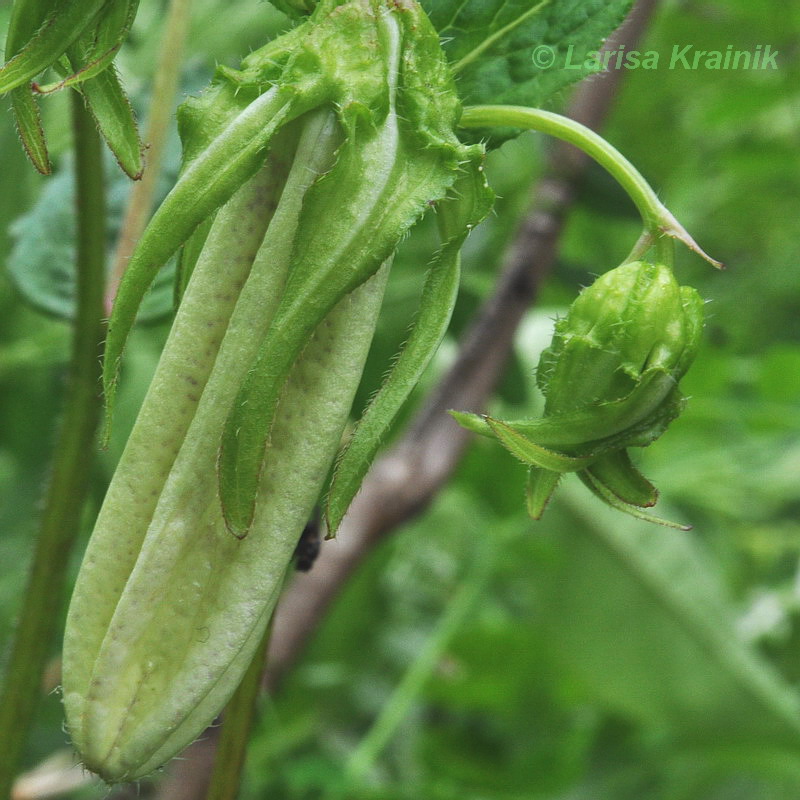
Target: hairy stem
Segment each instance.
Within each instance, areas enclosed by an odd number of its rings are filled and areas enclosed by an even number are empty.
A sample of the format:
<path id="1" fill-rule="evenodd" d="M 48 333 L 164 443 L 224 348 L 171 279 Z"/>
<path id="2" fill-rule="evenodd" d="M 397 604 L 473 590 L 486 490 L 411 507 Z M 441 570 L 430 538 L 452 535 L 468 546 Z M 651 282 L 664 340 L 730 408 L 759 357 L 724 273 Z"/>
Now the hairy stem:
<path id="1" fill-rule="evenodd" d="M 60 618 L 68 556 L 80 527 L 81 512 L 88 487 L 89 467 L 100 409 L 99 390 L 101 343 L 103 339 L 103 297 L 105 246 L 105 200 L 100 142 L 96 127 L 79 94 L 72 92 L 72 111 L 76 156 L 78 301 L 64 414 L 58 436 L 50 481 L 46 491 L 45 506 L 15 640 L 11 650 L 0 706 L 0 740 L 5 743 L 0 766 L 0 797 L 10 797 L 10 787 L 26 742 L 26 733 L 36 709 L 43 671 Z"/>

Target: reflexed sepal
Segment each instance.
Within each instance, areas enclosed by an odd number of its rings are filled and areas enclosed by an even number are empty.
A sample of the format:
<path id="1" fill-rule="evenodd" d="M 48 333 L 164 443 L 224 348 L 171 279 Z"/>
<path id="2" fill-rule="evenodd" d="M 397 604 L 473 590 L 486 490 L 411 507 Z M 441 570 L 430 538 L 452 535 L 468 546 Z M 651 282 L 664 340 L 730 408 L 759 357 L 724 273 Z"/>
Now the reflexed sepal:
<path id="1" fill-rule="evenodd" d="M 113 59 L 129 31 L 138 9 L 138 0 L 107 2 L 100 0 L 63 0 L 48 3 L 41 0 L 15 0 L 6 41 L 7 62 L 0 69 L 0 93 L 11 92 L 12 106 L 24 148 L 37 170 L 47 175 L 50 169 L 46 143 L 35 99 L 31 95 L 31 80 L 50 67 L 62 76 L 62 80 L 46 85 L 32 83 L 32 88 L 42 95 L 71 86 L 82 91 L 87 106 L 95 118 L 102 134 L 124 171 L 135 180 L 143 170 L 142 149 L 130 105 L 113 70 Z"/>
<path id="2" fill-rule="evenodd" d="M 326 519 L 329 538 L 334 536 L 343 517 L 358 490 L 387 430 L 412 391 L 437 349 L 448 327 L 456 299 L 460 276 L 460 249 L 470 230 L 481 221 L 491 208 L 494 196 L 487 184 L 482 169 L 483 149 L 468 148 L 469 158 L 450 194 L 439 209 L 440 225 L 444 242 L 430 266 L 420 301 L 419 312 L 409 337 L 387 378 L 367 408 L 339 457 L 331 484 L 326 505 Z"/>
<path id="3" fill-rule="evenodd" d="M 562 473 L 531 466 L 528 472 L 526 491 L 526 505 L 529 515 L 534 519 L 540 519 L 555 490 L 560 479 Z"/>
<path id="4" fill-rule="evenodd" d="M 338 98 L 337 113 L 345 137 L 335 167 L 310 190 L 298 228 L 292 269 L 273 324 L 231 410 L 218 461 L 220 498 L 225 519 L 232 534 L 245 537 L 253 519 L 254 499 L 267 449 L 275 406 L 288 371 L 307 339 L 333 304 L 367 280 L 393 253 L 403 236 L 430 206 L 445 198 L 461 172 L 479 171 L 481 151 L 461 145 L 454 132 L 460 111 L 449 71 L 434 29 L 416 4 L 373 3 L 354 2 L 338 5 L 335 23 L 341 27 L 344 14 L 351 16 L 353 39 L 348 47 L 334 46 L 331 36 L 337 28 L 323 24 L 332 3 L 322 3 L 307 23 L 314 37 L 309 46 Z M 427 293 L 423 311 L 450 303 L 458 239 L 449 237 L 439 272 L 444 281 Z M 401 366 L 412 379 L 440 332 L 433 329 L 431 337 L 418 338 Z M 398 395 L 393 390 L 408 391 L 409 381 L 402 377 L 394 381 L 386 409 L 375 415 L 365 454 L 371 455 L 372 445 Z M 359 455 L 357 470 L 366 462 Z"/>

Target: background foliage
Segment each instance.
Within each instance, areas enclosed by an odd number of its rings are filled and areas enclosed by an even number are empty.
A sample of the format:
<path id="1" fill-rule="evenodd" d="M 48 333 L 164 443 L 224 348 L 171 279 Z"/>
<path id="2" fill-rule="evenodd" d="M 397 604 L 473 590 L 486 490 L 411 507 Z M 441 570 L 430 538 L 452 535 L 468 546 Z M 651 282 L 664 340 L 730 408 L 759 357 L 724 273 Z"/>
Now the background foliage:
<path id="1" fill-rule="evenodd" d="M 522 500 L 523 471 L 492 441 L 475 442 L 452 484 L 428 512 L 375 552 L 346 590 L 280 695 L 264 703 L 247 764 L 246 798 L 338 796 L 346 769 L 355 780 L 346 797 L 589 800 L 716 800 L 796 798 L 800 792 L 800 717 L 796 687 L 800 674 L 800 292 L 797 226 L 800 185 L 800 10 L 762 0 L 663 2 L 642 48 L 668 55 L 675 44 L 722 50 L 770 44 L 779 54 L 777 71 L 632 70 L 605 133 L 646 175 L 687 228 L 730 269 L 718 275 L 689 254 L 681 254 L 677 272 L 709 299 L 706 344 L 684 384 L 690 407 L 657 444 L 641 455 L 644 470 L 662 490 L 663 515 L 693 523 L 691 534 L 653 528 L 607 511 L 569 480 L 540 524 L 525 519 Z M 7 641 L 19 604 L 59 405 L 68 327 L 22 299 L 13 280 L 23 246 L 38 246 L 43 265 L 67 258 L 60 242 L 69 180 L 41 180 L 27 167 L 7 113 L 0 118 L 0 261 L 0 395 L 0 641 Z M 639 231 L 635 211 L 599 170 L 590 172 L 568 226 L 555 273 L 519 335 L 515 359 L 495 401 L 496 412 L 513 416 L 540 403 L 531 374 L 553 318 L 594 275 L 618 263 Z M 501 254 L 522 214 L 546 144 L 526 135 L 493 153 L 489 170 L 500 199 L 496 213 L 469 240 L 464 287 L 453 325 L 454 337 L 491 286 Z M 230 64 L 287 22 L 280 14 L 248 1 L 197 0 L 184 85 L 187 92 L 204 83 L 217 60 Z M 418 285 L 418 254 L 430 252 L 424 227 L 404 245 L 358 402 L 365 403 L 405 333 Z M 116 437 L 96 468 L 94 500 L 86 510 L 86 536 L 101 498 L 164 338 L 167 323 L 154 319 L 139 328 L 129 355 Z M 145 2 L 119 66 L 140 108 L 147 94 L 161 3 Z M 29 767 L 65 745 L 58 695 L 48 696 L 27 754 Z M 57 96 L 44 103 L 51 147 L 60 171 L 69 169 L 66 107 Z M 375 719 L 388 708 L 400 711 L 384 747 L 376 747 Z M 417 394 L 419 399 L 448 360 L 448 344 Z M 81 789 L 75 797 L 102 797 L 104 788 Z M 53 673 L 45 693 L 58 684 L 55 648 Z"/>

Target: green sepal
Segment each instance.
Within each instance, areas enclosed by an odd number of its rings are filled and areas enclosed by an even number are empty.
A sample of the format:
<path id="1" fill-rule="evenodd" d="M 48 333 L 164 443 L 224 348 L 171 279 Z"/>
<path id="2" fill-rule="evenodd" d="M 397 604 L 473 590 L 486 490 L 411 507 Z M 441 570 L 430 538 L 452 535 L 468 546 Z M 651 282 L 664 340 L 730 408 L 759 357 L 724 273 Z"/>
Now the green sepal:
<path id="1" fill-rule="evenodd" d="M 389 258 L 407 231 L 431 205 L 445 197 L 469 152 L 452 133 L 459 115 L 458 103 L 435 31 L 416 5 L 399 7 L 384 0 L 372 0 L 367 10 L 364 3 L 321 3 L 307 25 L 320 23 L 306 49 L 320 64 L 339 100 L 336 107 L 345 137 L 336 165 L 308 194 L 298 229 L 292 269 L 276 315 L 256 361 L 243 384 L 225 427 L 218 461 L 220 500 L 226 525 L 236 537 L 246 536 L 254 516 L 255 498 L 277 403 L 290 368 L 307 340 L 335 304 L 367 280 Z"/>
<path id="2" fill-rule="evenodd" d="M 582 470 L 594 460 L 595 456 L 591 455 L 580 457 L 569 456 L 538 445 L 502 421 L 486 416 L 486 422 L 499 442 L 513 455 L 527 465 L 558 472 L 566 472 Z"/>
<path id="3" fill-rule="evenodd" d="M 363 134 L 352 136 L 341 150 L 336 166 L 309 193 L 298 232 L 292 271 L 272 325 L 257 360 L 242 386 L 226 427 L 219 458 L 220 498 L 227 526 L 236 536 L 245 536 L 252 520 L 255 497 L 273 415 L 285 378 L 306 341 L 339 300 L 369 279 L 392 254 L 402 237 L 425 209 L 429 200 L 445 194 L 452 170 L 436 168 L 432 149 L 424 151 L 424 157 L 418 159 L 398 158 L 391 166 L 383 164 L 387 152 L 382 135 L 368 140 L 366 124 Z M 369 207 L 370 212 L 360 229 L 343 228 L 342 219 L 356 219 Z M 385 190 L 376 196 L 373 189 L 386 179 Z"/>
<path id="4" fill-rule="evenodd" d="M 125 3 L 116 2 L 106 3 L 98 14 L 94 22 L 68 50 L 70 54 L 71 68 L 62 80 L 49 84 L 34 84 L 34 90 L 41 94 L 48 94 L 81 83 L 94 77 L 111 65 L 116 55 L 129 32 L 138 10 L 139 0 L 129 0 Z"/>
<path id="5" fill-rule="evenodd" d="M 618 498 L 611 490 L 597 480 L 587 471 L 582 471 L 577 474 L 585 485 L 601 500 L 613 508 L 643 521 L 654 523 L 667 527 L 683 531 L 691 531 L 691 526 L 680 524 L 655 516 L 644 511 L 639 507 L 626 503 Z"/>
<path id="6" fill-rule="evenodd" d="M 447 410 L 451 417 L 460 425 L 466 429 L 489 438 L 494 438 L 494 434 L 487 422 L 486 416 L 469 412 L 461 412 L 454 410 Z"/>
<path id="7" fill-rule="evenodd" d="M 357 424 L 336 465 L 328 494 L 325 513 L 329 539 L 334 536 L 347 509 L 355 496 L 388 428 L 405 402 L 438 348 L 447 330 L 457 296 L 460 277 L 460 249 L 470 230 L 482 220 L 491 208 L 494 197 L 486 182 L 482 168 L 483 150 L 472 149 L 472 159 L 439 210 L 444 243 L 431 264 L 420 300 L 419 312 L 409 337 L 389 374 Z"/>
<path id="8" fill-rule="evenodd" d="M 594 461 L 587 469 L 594 481 L 603 485 L 624 503 L 642 508 L 654 506 L 658 499 L 658 491 L 633 465 L 626 450 L 622 449 L 606 454 Z"/>
<path id="9" fill-rule="evenodd" d="M 528 471 L 526 487 L 526 505 L 529 515 L 536 520 L 540 519 L 556 488 L 562 473 L 533 466 Z"/>
<path id="10" fill-rule="evenodd" d="M 291 18 L 298 19 L 311 13 L 317 4 L 316 0 L 270 0 L 271 4 Z"/>
<path id="11" fill-rule="evenodd" d="M 28 86 L 20 86 L 10 92 L 13 112 L 18 132 L 24 149 L 33 166 L 42 174 L 50 174 L 52 170 L 41 120 L 41 116 L 37 102 Z M 47 15 L 48 5 L 45 0 L 16 0 L 12 5 L 5 45 L 5 53 L 7 58 L 17 54 L 22 47 L 35 33 Z"/>
<path id="12" fill-rule="evenodd" d="M 272 136 L 283 125 L 318 106 L 329 104 L 338 109 L 344 131 L 375 130 L 387 108 L 385 75 L 375 55 L 384 44 L 374 29 L 388 17 L 397 18 L 431 50 L 431 35 L 437 56 L 442 57 L 435 32 L 417 6 L 398 9 L 382 0 L 341 2 L 330 0 L 319 4 L 312 18 L 243 61 L 243 71 L 218 70 L 216 85 L 179 115 L 179 129 L 186 144 L 185 153 L 188 166 L 151 221 L 129 263 L 110 321 L 104 366 L 104 389 L 106 400 L 106 431 L 108 435 L 121 353 L 142 298 L 158 270 L 202 221 L 221 205 L 262 165 Z M 426 81 L 442 81 L 447 64 L 419 64 L 405 52 L 402 70 L 408 79 L 403 91 L 404 110 L 411 116 L 431 90 Z M 457 99 L 453 90 L 435 99 L 446 109 L 436 121 L 438 129 L 418 133 L 429 143 L 432 157 L 437 148 L 434 139 L 446 120 L 457 117 Z M 440 199 L 442 193 L 432 192 L 425 202 Z M 360 283 L 349 282 L 347 292 Z M 409 194 L 420 187 L 407 186 Z"/>
<path id="13" fill-rule="evenodd" d="M 77 40 L 92 23 L 95 16 L 107 0 L 57 0 L 53 4 L 42 24 L 28 41 L 0 70 L 0 93 L 5 93 L 28 82 L 57 61 L 70 45 Z"/>
<path id="14" fill-rule="evenodd" d="M 18 132 L 25 151 L 29 159 L 38 172 L 44 175 L 50 175 L 52 168 L 42 125 L 40 111 L 36 99 L 27 86 L 22 86 L 10 91 L 13 112 Z"/>
<path id="15" fill-rule="evenodd" d="M 617 449 L 631 444 L 641 446 L 661 434 L 668 423 L 679 414 L 683 406 L 683 400 L 676 388 L 674 379 L 662 369 L 653 369 L 643 375 L 640 383 L 623 399 L 592 405 L 578 411 L 530 419 L 503 421 L 507 426 L 537 445 L 579 452 L 587 450 L 595 454 L 613 448 Z M 451 411 L 451 415 L 464 427 L 482 435 L 491 435 L 491 430 L 485 418 L 480 415 Z"/>
<path id="16" fill-rule="evenodd" d="M 141 176 L 144 168 L 143 147 L 138 131 L 132 107 L 121 85 L 113 64 L 93 77 L 83 80 L 77 87 L 84 97 L 85 104 L 94 119 L 103 138 L 122 169 L 131 179 L 138 180 Z"/>

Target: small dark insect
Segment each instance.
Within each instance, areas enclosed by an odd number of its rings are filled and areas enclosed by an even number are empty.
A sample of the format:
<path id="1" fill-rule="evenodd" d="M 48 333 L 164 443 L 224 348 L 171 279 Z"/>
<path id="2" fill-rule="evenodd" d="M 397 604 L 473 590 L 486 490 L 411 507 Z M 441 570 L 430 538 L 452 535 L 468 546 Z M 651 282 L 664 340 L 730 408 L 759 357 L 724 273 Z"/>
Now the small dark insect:
<path id="1" fill-rule="evenodd" d="M 301 534 L 297 545 L 294 552 L 295 564 L 296 571 L 308 572 L 312 567 L 321 549 L 320 522 L 319 517 L 316 513 L 313 518 L 307 523 Z"/>

